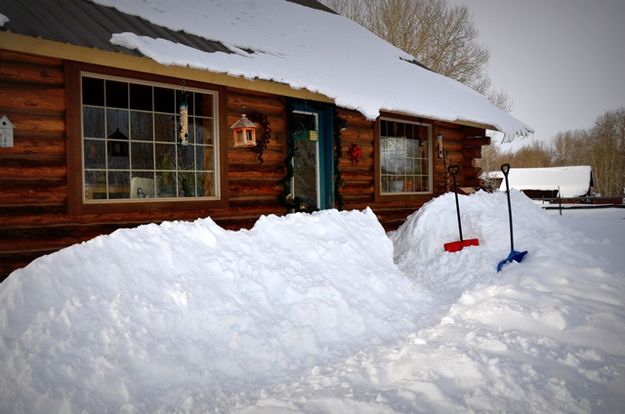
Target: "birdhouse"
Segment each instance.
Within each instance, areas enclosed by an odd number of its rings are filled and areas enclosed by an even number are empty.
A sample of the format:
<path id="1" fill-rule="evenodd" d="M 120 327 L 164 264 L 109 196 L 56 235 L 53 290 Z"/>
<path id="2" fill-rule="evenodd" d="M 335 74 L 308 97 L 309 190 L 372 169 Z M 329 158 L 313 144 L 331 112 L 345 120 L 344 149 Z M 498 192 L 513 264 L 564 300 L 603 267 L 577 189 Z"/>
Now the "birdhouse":
<path id="1" fill-rule="evenodd" d="M 13 133 L 14 125 L 5 114 L 0 119 L 0 147 L 13 147 Z"/>
<path id="2" fill-rule="evenodd" d="M 233 130 L 234 144 L 235 147 L 252 147 L 256 146 L 256 124 L 248 119 L 247 120 L 246 114 L 242 114 L 241 118 L 230 127 Z"/>

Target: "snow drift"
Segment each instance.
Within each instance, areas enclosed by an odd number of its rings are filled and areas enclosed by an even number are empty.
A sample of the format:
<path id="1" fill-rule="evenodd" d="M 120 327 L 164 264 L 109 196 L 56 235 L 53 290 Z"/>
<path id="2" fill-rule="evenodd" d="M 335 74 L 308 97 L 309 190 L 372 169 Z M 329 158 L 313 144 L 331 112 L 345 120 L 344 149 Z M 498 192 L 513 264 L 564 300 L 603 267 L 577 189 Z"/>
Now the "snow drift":
<path id="1" fill-rule="evenodd" d="M 588 238 L 563 226 L 561 220 L 546 214 L 521 193 L 512 191 L 516 246 L 530 251 L 524 263 L 509 263 L 499 275 L 494 267 L 510 250 L 505 194 L 480 192 L 460 198 L 465 236 L 480 238 L 480 245 L 451 254 L 443 252 L 443 243 L 458 239 L 453 193 L 435 198 L 388 238 L 371 210 L 262 217 L 251 231 L 225 231 L 209 219 L 151 225 L 116 232 L 38 259 L 0 284 L 0 412 L 166 412 L 315 413 L 355 412 L 384 413 L 476 412 L 614 413 L 625 407 L 625 273 L 602 255 L 611 242 Z M 608 223 L 615 234 L 625 234 L 625 214 L 618 211 Z"/>
<path id="2" fill-rule="evenodd" d="M 36 260 L 28 268 L 14 272 L 0 287 L 1 360 L 4 374 L 0 377 L 0 411 L 53 412 L 67 406 L 96 412 L 132 409 L 147 412 L 180 406 L 182 396 L 194 395 L 197 400 L 214 401 L 222 391 L 229 393 L 284 380 L 316 364 L 330 364 L 366 346 L 385 343 L 410 333 L 426 301 L 421 290 L 408 280 L 392 262 L 393 247 L 373 213 L 369 210 L 362 212 L 325 212 L 312 215 L 295 214 L 284 217 L 262 217 L 251 231 L 227 232 L 208 219 L 143 226 L 113 233 Z"/>

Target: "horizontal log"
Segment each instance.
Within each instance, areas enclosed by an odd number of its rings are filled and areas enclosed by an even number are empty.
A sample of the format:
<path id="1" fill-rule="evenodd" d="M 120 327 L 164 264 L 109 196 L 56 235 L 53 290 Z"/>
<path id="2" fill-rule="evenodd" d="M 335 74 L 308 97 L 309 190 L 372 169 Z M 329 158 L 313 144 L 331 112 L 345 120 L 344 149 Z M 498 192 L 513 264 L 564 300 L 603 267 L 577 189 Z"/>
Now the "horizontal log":
<path id="1" fill-rule="evenodd" d="M 27 83 L 40 85 L 53 86 L 62 86 L 65 82 L 63 69 L 60 67 L 54 67 L 22 62 L 4 61 L 0 65 L 0 81 Z"/>
<path id="2" fill-rule="evenodd" d="M 32 55 L 18 52 L 14 52 L 0 49 L 0 64 L 4 64 L 6 62 L 18 62 L 29 63 L 47 66 L 53 66 L 62 67 L 63 63 L 62 59 L 48 57 L 44 57 L 39 55 Z"/>
<path id="3" fill-rule="evenodd" d="M 45 167 L 12 167 L 0 165 L 0 181 L 11 179 L 16 180 L 46 180 L 55 181 L 64 180 L 66 176 L 67 170 L 65 166 Z"/>
<path id="4" fill-rule="evenodd" d="M 368 157 L 372 158 L 373 156 L 373 152 L 374 150 L 372 146 L 368 146 L 362 145 L 364 146 L 360 146 L 360 147 L 362 151 L 362 157 L 364 158 Z M 344 145 L 341 146 L 342 156 L 347 158 L 351 160 L 350 150 L 351 146 L 350 145 L 346 145 L 343 143 Z"/>
<path id="5" fill-rule="evenodd" d="M 63 114 L 65 110 L 64 93 L 64 89 L 60 88 L 46 87 L 32 87 L 25 85 L 0 83 L 0 112 L 9 111 L 16 112 L 58 114 Z"/>
<path id="6" fill-rule="evenodd" d="M 277 98 L 263 97 L 251 95 L 243 95 L 231 93 L 228 93 L 227 98 L 227 108 L 229 113 L 236 114 L 240 117 L 243 112 L 249 114 L 256 111 L 260 112 L 266 115 L 284 116 L 285 109 L 285 105 L 282 98 Z"/>
<path id="7" fill-rule="evenodd" d="M 268 195 L 279 196 L 283 190 L 282 186 L 274 182 L 266 183 L 256 180 L 246 180 L 242 181 L 229 181 L 229 194 L 234 197 L 240 194 L 245 194 L 246 196 L 259 195 Z"/>
<path id="8" fill-rule="evenodd" d="M 252 196 L 239 194 L 240 195 L 231 195 L 228 200 L 230 207 L 237 207 L 256 206 L 263 205 L 270 206 L 278 202 L 280 196 L 268 195 L 256 195 Z"/>
<path id="9" fill-rule="evenodd" d="M 64 137 L 66 130 L 65 117 L 61 114 L 50 115 L 33 113 L 31 112 L 27 113 L 13 112 L 9 110 L 4 112 L 14 125 L 14 138 L 29 136 L 52 136 L 56 137 L 62 135 Z"/>
<path id="10" fill-rule="evenodd" d="M 42 159 L 52 159 L 65 158 L 66 150 L 66 146 L 65 137 L 61 136 L 31 137 L 26 137 L 18 135 L 14 137 L 14 146 L 9 148 L 4 148 L 0 154 L 0 159 L 4 158 L 25 159 L 33 158 L 33 160 Z M 9 157 L 12 153 L 16 157 Z"/>
<path id="11" fill-rule="evenodd" d="M 373 202 L 373 197 L 365 196 L 351 196 L 347 195 L 342 197 L 343 203 L 343 210 L 362 210 L 370 206 Z"/>
<path id="12" fill-rule="evenodd" d="M 373 196 L 374 192 L 373 185 L 365 186 L 358 185 L 352 184 L 347 184 L 347 183 L 340 187 L 340 194 L 343 196 Z"/>
<path id="13" fill-rule="evenodd" d="M 477 147 L 473 148 L 469 148 L 465 147 L 466 148 L 462 151 L 463 153 L 463 157 L 466 159 L 472 159 L 481 158 L 481 147 Z"/>
<path id="14" fill-rule="evenodd" d="M 482 136 L 482 137 L 469 138 L 465 138 L 464 143 L 465 147 L 480 147 L 486 145 L 490 145 L 491 143 L 491 138 L 486 136 Z"/>
<path id="15" fill-rule="evenodd" d="M 18 188 L 4 188 L 0 200 L 0 207 L 36 206 L 60 206 L 66 204 L 67 196 L 67 188 L 64 184 L 63 186 L 52 187 Z"/>
<path id="16" fill-rule="evenodd" d="M 374 123 L 373 121 L 366 119 L 363 115 L 358 112 L 339 108 L 337 112 L 338 117 L 343 119 L 347 122 L 346 126 L 348 130 L 352 127 L 371 128 Z"/>
<path id="17" fill-rule="evenodd" d="M 372 174 L 362 174 L 350 172 L 341 172 L 341 177 L 343 181 L 348 182 L 373 182 L 373 178 L 374 179 Z"/>
<path id="18" fill-rule="evenodd" d="M 278 182 L 285 177 L 285 170 L 259 171 L 234 171 L 230 170 L 228 173 L 228 179 L 230 183 L 243 180 L 250 181 L 273 182 Z"/>
<path id="19" fill-rule="evenodd" d="M 370 128 L 365 128 L 351 127 L 346 130 L 341 132 L 340 138 L 343 143 L 357 143 L 360 145 L 368 145 L 373 146 L 374 138 L 374 131 Z"/>
<path id="20" fill-rule="evenodd" d="M 346 170 L 351 167 L 356 167 L 367 170 L 372 170 L 373 166 L 373 158 L 371 155 L 368 157 L 363 156 L 357 163 L 353 163 L 347 154 L 343 154 L 339 161 L 339 167 L 341 171 Z"/>
<path id="21" fill-rule="evenodd" d="M 460 152 L 464 150 L 464 144 L 460 141 L 450 141 L 444 140 L 443 143 L 443 149 L 448 152 L 446 153 L 453 152 Z"/>
<path id="22" fill-rule="evenodd" d="M 261 164 L 258 158 L 258 154 L 247 148 L 229 148 L 227 154 L 228 164 L 236 164 L 240 165 L 244 164 L 249 165 L 253 169 L 255 165 Z M 269 149 L 263 153 L 263 164 L 266 163 L 271 165 L 284 164 L 286 154 L 281 151 L 269 150 Z"/>

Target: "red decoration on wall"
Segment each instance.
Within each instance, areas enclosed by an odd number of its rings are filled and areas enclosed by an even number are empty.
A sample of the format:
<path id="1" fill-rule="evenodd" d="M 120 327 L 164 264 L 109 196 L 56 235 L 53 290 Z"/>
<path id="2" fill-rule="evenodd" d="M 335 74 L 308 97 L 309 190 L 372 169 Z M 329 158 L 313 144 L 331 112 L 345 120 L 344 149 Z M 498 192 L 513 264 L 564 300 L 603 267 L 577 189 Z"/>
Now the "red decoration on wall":
<path id="1" fill-rule="evenodd" d="M 363 153 L 363 151 L 361 147 L 357 144 L 351 143 L 350 147 L 348 152 L 350 156 L 352 164 L 356 164 L 361 160 Z"/>

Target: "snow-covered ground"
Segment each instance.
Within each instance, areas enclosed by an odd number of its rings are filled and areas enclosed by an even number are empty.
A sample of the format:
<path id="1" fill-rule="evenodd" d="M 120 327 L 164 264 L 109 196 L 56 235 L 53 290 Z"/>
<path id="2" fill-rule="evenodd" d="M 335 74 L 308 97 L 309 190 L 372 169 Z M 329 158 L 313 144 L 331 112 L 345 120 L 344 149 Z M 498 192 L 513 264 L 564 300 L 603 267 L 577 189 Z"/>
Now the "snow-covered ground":
<path id="1" fill-rule="evenodd" d="M 479 238 L 480 246 L 449 254 L 441 246 L 458 238 L 453 194 L 442 195 L 411 216 L 403 227 L 387 236 L 371 210 L 262 217 L 251 231 L 226 232 L 208 218 L 189 223 L 176 222 L 119 231 L 38 259 L 0 284 L 0 412 L 118 412 L 357 413 L 470 412 L 625 412 L 625 386 L 625 213 L 623 209 L 545 212 L 519 192 L 512 192 L 516 250 L 529 250 L 525 262 L 508 264 L 497 274 L 496 263 L 507 256 L 510 249 L 505 193 L 460 196 L 465 238 Z"/>

